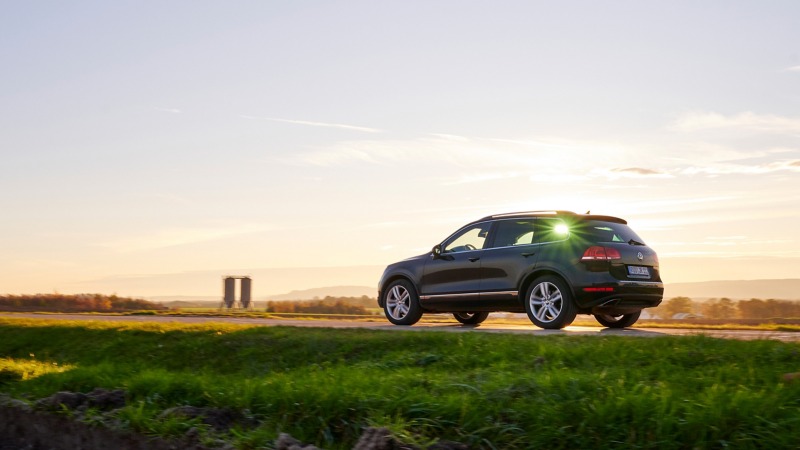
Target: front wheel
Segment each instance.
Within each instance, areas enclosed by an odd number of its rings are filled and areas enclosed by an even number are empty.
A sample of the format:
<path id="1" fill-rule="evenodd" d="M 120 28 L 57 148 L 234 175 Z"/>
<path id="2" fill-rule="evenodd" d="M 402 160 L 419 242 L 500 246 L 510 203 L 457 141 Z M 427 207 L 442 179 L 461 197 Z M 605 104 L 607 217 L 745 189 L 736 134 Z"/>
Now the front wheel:
<path id="1" fill-rule="evenodd" d="M 615 316 L 613 315 L 595 315 L 596 320 L 603 326 L 611 328 L 623 328 L 632 326 L 640 317 L 641 311 L 635 312 L 636 313 Z"/>
<path id="2" fill-rule="evenodd" d="M 526 311 L 530 320 L 537 326 L 546 329 L 560 329 L 572 324 L 577 314 L 577 310 L 572 299 L 571 292 L 568 285 L 559 277 L 548 275 L 535 280 L 528 289 L 525 304 Z"/>
<path id="3" fill-rule="evenodd" d="M 416 291 L 412 283 L 407 280 L 397 280 L 389 285 L 386 290 L 384 305 L 385 315 L 390 322 L 396 325 L 412 325 L 418 322 L 423 314 Z"/>
<path id="4" fill-rule="evenodd" d="M 463 324 L 477 324 L 481 323 L 486 320 L 490 312 L 483 312 L 467 313 L 457 312 L 453 314 L 456 320 Z"/>

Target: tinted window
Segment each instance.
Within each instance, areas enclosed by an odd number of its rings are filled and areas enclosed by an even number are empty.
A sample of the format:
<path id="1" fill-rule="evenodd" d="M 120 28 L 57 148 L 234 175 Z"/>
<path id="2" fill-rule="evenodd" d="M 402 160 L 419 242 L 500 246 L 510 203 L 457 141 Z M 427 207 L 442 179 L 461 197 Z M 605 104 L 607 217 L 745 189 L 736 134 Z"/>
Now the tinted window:
<path id="1" fill-rule="evenodd" d="M 460 232 L 449 240 L 444 246 L 443 253 L 449 253 L 483 249 L 486 238 L 488 235 L 488 231 L 491 225 L 490 223 L 483 223 L 468 228 Z"/>
<path id="2" fill-rule="evenodd" d="M 582 221 L 572 225 L 571 230 L 575 235 L 592 242 L 628 242 L 632 239 L 639 242 L 645 243 L 631 228 L 626 225 L 611 222 L 593 221 Z"/>
<path id="3" fill-rule="evenodd" d="M 554 218 L 541 218 L 538 219 L 540 238 L 541 243 L 547 242 L 562 241 L 568 239 L 571 232 L 563 220 Z"/>
<path id="4" fill-rule="evenodd" d="M 493 247 L 505 247 L 519 245 L 528 245 L 534 243 L 535 229 L 535 220 L 530 219 L 526 220 L 506 220 L 497 222 L 497 230 L 494 241 Z"/>

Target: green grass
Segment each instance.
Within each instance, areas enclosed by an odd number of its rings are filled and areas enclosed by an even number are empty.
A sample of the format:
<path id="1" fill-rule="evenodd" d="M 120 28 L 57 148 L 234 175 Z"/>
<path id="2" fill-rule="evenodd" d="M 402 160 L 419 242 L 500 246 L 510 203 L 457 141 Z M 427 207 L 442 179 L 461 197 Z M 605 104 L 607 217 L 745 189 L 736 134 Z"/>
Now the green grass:
<path id="1" fill-rule="evenodd" d="M 618 448 L 697 449 L 736 448 L 797 448 L 800 441 L 800 383 L 782 383 L 781 374 L 800 370 L 800 344 L 771 341 L 718 340 L 702 336 L 686 337 L 632 338 L 616 336 L 538 336 L 440 332 L 243 326 L 222 324 L 189 325 L 142 323 L 76 322 L 0 318 L 0 353 L 6 374 L 27 371 L 28 377 L 9 376 L 0 388 L 17 397 L 39 398 L 61 390 L 88 392 L 95 387 L 128 389 L 130 406 L 116 415 L 123 425 L 144 433 L 177 436 L 198 423 L 173 418 L 157 419 L 158 411 L 180 404 L 246 409 L 263 424 L 255 429 L 234 429 L 228 437 L 240 449 L 267 448 L 280 430 L 329 450 L 350 448 L 366 425 L 386 425 L 407 442 L 428 443 L 437 438 L 456 440 L 486 449 L 541 448 L 551 449 Z M 210 430 L 203 428 L 204 437 L 211 439 Z"/>

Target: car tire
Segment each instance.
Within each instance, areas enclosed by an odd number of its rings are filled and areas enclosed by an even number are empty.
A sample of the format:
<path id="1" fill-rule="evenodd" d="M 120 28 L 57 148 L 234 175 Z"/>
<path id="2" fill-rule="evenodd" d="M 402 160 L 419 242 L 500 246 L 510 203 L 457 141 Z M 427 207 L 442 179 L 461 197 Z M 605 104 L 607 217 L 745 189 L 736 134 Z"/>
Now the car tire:
<path id="1" fill-rule="evenodd" d="M 565 281 L 557 276 L 548 275 L 535 279 L 528 288 L 524 302 L 525 308 L 529 318 L 534 325 L 546 329 L 560 329 L 569 325 L 576 319 L 577 309 L 572 298 L 571 290 Z"/>
<path id="2" fill-rule="evenodd" d="M 461 312 L 457 312 L 452 314 L 456 320 L 463 324 L 479 324 L 486 320 L 490 312 L 479 312 L 469 313 Z"/>
<path id="3" fill-rule="evenodd" d="M 415 288 L 411 282 L 405 279 L 401 279 L 393 282 L 387 286 L 384 296 L 384 309 L 387 319 L 392 323 L 396 325 L 412 325 L 416 323 L 421 319 L 423 312 L 419 302 L 419 298 Z"/>
<path id="4" fill-rule="evenodd" d="M 619 316 L 603 315 L 595 314 L 595 319 L 602 325 L 609 328 L 623 328 L 632 326 L 639 318 L 641 314 L 641 311 L 638 312 Z"/>

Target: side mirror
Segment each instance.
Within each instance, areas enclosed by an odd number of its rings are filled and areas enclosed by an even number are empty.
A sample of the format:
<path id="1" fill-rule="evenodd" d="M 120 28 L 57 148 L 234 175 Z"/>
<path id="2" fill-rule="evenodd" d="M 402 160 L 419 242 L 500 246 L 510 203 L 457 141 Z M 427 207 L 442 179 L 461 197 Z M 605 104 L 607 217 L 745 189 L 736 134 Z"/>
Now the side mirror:
<path id="1" fill-rule="evenodd" d="M 442 249 L 441 244 L 437 244 L 439 245 L 434 246 L 432 250 L 433 259 L 435 260 L 437 259 L 441 259 L 442 255 Z"/>

